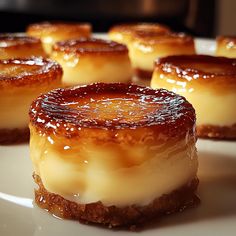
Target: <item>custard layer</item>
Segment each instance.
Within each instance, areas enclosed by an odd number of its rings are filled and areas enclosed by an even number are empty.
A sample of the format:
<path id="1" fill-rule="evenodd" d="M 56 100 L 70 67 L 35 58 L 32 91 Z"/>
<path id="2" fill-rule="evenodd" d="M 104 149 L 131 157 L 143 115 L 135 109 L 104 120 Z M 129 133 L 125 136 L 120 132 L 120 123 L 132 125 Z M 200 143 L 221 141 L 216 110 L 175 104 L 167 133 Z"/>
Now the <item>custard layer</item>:
<path id="1" fill-rule="evenodd" d="M 160 138 L 160 142 L 153 145 L 141 145 L 137 142 L 135 145 L 108 143 L 97 143 L 89 139 L 84 147 L 82 142 L 76 142 L 76 140 L 66 140 L 53 136 L 41 135 L 31 126 L 30 156 L 33 162 L 35 173 L 41 177 L 43 184 L 48 191 L 55 193 L 69 200 L 79 203 L 90 203 L 100 201 L 105 205 L 125 206 L 135 204 L 140 205 L 144 205 L 148 204 L 159 197 L 181 187 L 195 178 L 198 166 L 196 153 L 195 142 L 191 136 L 187 136 L 180 140 L 170 140 L 163 143 Z"/>
<path id="2" fill-rule="evenodd" d="M 191 54 L 195 54 L 194 42 L 192 38 L 188 36 L 180 34 L 164 34 L 166 35 L 144 36 L 138 36 L 134 38 L 132 42 L 129 46 L 129 54 L 131 59 L 132 67 L 143 70 L 153 71 L 154 63 L 155 59 L 166 56 L 171 55 L 180 55 L 184 54 L 187 55 Z"/>

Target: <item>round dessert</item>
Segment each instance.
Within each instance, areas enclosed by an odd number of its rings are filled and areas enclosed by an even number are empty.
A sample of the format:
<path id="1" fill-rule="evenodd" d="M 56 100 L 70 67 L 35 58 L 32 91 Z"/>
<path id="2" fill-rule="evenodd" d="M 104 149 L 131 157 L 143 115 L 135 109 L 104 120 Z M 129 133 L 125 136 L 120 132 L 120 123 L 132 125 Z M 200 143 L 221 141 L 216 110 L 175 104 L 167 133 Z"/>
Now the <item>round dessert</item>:
<path id="1" fill-rule="evenodd" d="M 28 35 L 39 38 L 41 39 L 45 50 L 48 54 L 50 54 L 52 47 L 53 44 L 59 41 L 61 41 L 71 39 L 77 39 L 82 37 L 89 38 L 91 34 L 91 25 L 88 23 L 74 23 L 50 22 L 42 22 L 44 23 L 39 23 L 33 24 L 28 26 L 27 30 L 26 30 Z"/>
<path id="2" fill-rule="evenodd" d="M 193 55 L 191 56 L 171 56 L 157 60 L 155 64 L 155 68 L 151 82 L 151 88 L 164 88 L 177 93 L 185 97 L 195 108 L 197 117 L 197 133 L 199 137 L 208 138 L 231 139 L 236 139 L 236 108 L 234 110 L 236 98 L 236 59 L 203 55 Z"/>
<path id="3" fill-rule="evenodd" d="M 222 56 L 232 58 L 236 58 L 236 36 L 218 36 L 216 40 L 216 55 L 218 56 Z"/>
<path id="4" fill-rule="evenodd" d="M 128 51 L 127 47 L 121 44 L 116 43 L 116 42 L 99 39 L 81 39 L 77 40 L 70 40 L 56 43 L 53 47 L 51 58 L 55 60 L 62 65 L 64 73 L 63 78 L 63 82 L 65 86 L 75 85 L 82 84 L 87 84 L 95 82 L 130 82 L 132 75 L 132 71 L 130 61 L 128 55 Z"/>
<path id="5" fill-rule="evenodd" d="M 160 58 L 165 56 L 172 55 L 195 54 L 195 50 L 194 41 L 192 37 L 181 33 L 157 34 L 153 33 L 146 34 L 142 33 L 135 36 L 129 48 L 130 52 L 129 52 L 132 65 L 135 71 L 135 75 L 139 78 L 144 79 L 151 79 L 154 67 L 154 61 L 156 58 Z"/>
<path id="6" fill-rule="evenodd" d="M 132 40 L 135 35 L 144 33 L 147 34 L 151 33 L 162 34 L 170 32 L 170 30 L 167 26 L 156 23 L 132 23 L 130 24 L 122 24 L 114 26 L 109 30 L 108 35 L 110 39 L 119 43 L 125 44 L 125 45 L 129 46 L 129 44 Z"/>
<path id="7" fill-rule="evenodd" d="M 62 71 L 61 67 L 56 63 L 48 59 L 36 58 L 32 58 L 30 59 L 18 59 L 0 60 L 0 115 L 1 119 L 0 126 L 0 144 L 6 144 L 25 141 L 29 139 L 29 135 L 28 122 L 29 124 L 28 111 L 31 103 L 33 99 L 40 95 L 40 93 L 44 93 L 54 88 L 59 87 L 61 83 Z"/>
<path id="8" fill-rule="evenodd" d="M 111 84 L 98 83 L 90 85 L 71 88 L 54 90 L 37 98 L 31 105 L 30 114 L 30 128 L 31 132 L 30 147 L 30 154 L 34 168 L 34 180 L 40 186 L 35 192 L 35 200 L 38 205 L 56 216 L 88 222 L 103 224 L 110 227 L 135 225 L 165 214 L 176 212 L 197 204 L 199 200 L 195 194 L 198 183 L 196 175 L 198 166 L 195 144 L 196 140 L 195 131 L 195 112 L 191 104 L 182 97 L 166 90 L 154 90 L 146 87 L 117 83 Z"/>
<path id="9" fill-rule="evenodd" d="M 14 34 L 0 34 L 0 59 L 22 58 L 25 58 L 35 56 L 41 56 L 45 58 L 46 54 L 43 49 L 41 42 L 39 39 L 27 36 L 18 35 Z"/>

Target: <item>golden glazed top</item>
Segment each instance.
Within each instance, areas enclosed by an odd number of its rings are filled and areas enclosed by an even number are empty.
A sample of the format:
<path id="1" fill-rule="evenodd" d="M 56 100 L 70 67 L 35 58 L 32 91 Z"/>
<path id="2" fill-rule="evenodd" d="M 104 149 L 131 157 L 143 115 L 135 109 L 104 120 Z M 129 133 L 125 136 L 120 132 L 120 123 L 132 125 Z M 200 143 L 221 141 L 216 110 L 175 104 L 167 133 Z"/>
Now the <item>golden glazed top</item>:
<path id="1" fill-rule="evenodd" d="M 132 34 L 147 33 L 153 32 L 158 33 L 165 33 L 170 32 L 170 30 L 167 26 L 156 23 L 132 23 L 130 24 L 122 24 L 113 26 L 109 31 L 109 33 L 114 33 L 118 32 L 126 34 Z"/>
<path id="2" fill-rule="evenodd" d="M 12 34 L 1 34 L 0 37 L 0 48 L 19 48 L 19 50 L 22 45 L 27 45 L 31 46 L 31 45 L 33 46 L 37 44 L 41 44 L 41 41 L 38 39 L 33 37 L 20 35 Z"/>
<path id="3" fill-rule="evenodd" d="M 40 36 L 45 36 L 49 35 L 54 36 L 52 35 L 59 36 L 57 35 L 65 36 L 71 34 L 73 34 L 72 35 L 77 33 L 81 35 L 83 37 L 89 37 L 91 33 L 91 25 L 88 23 L 83 23 L 63 22 L 44 22 L 42 23 L 37 23 L 29 25 L 27 29 L 27 33 Z"/>
<path id="4" fill-rule="evenodd" d="M 17 87 L 24 86 L 29 86 L 37 84 L 39 85 L 47 83 L 50 83 L 50 81 L 55 80 L 62 76 L 62 70 L 61 66 L 57 63 L 49 59 L 44 59 L 40 57 L 33 57 L 26 59 L 16 59 L 0 60 L 0 88 L 15 86 Z"/>
<path id="5" fill-rule="evenodd" d="M 82 55 L 87 54 L 98 55 L 105 54 L 109 55 L 116 54 L 127 54 L 128 50 L 126 46 L 112 41 L 99 39 L 88 39 L 82 38 L 84 39 L 70 40 L 64 41 L 56 43 L 53 47 L 53 51 L 62 52 L 63 52 L 67 54 L 73 53 L 71 54 L 77 54 Z"/>
<path id="6" fill-rule="evenodd" d="M 42 133 L 52 134 L 58 134 L 67 137 L 76 136 L 80 136 L 83 129 L 106 130 L 135 130 L 141 128 L 150 128 L 159 135 L 161 133 L 168 135 L 173 135 L 180 136 L 188 132 L 193 133 L 195 122 L 195 112 L 192 106 L 182 97 L 166 90 L 155 90 L 145 87 L 138 86 L 119 83 L 110 84 L 98 83 L 90 85 L 65 89 L 57 89 L 50 92 L 39 97 L 32 103 L 30 111 L 30 120 L 31 124 Z"/>
<path id="7" fill-rule="evenodd" d="M 155 71 L 167 75 L 172 76 L 171 79 L 175 79 L 180 81 L 184 81 L 189 84 L 193 84 L 205 85 L 209 84 L 214 85 L 213 88 L 218 88 L 222 91 L 224 87 L 232 88 L 236 88 L 236 59 L 227 58 L 223 57 L 217 57 L 205 55 L 182 55 L 180 56 L 170 56 L 156 60 L 155 65 Z M 209 86 L 208 89 L 212 89 Z"/>

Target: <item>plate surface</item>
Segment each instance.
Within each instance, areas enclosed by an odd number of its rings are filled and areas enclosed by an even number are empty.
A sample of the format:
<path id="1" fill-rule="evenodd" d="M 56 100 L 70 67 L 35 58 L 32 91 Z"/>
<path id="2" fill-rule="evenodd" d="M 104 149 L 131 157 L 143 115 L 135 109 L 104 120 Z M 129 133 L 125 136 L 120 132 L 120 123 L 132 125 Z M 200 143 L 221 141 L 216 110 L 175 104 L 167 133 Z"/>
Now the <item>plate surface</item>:
<path id="1" fill-rule="evenodd" d="M 202 201 L 199 207 L 166 217 L 160 221 L 148 226 L 138 233 L 140 235 L 152 236 L 157 235 L 182 235 L 235 235 L 236 229 L 236 142 L 211 141 L 207 140 L 198 140 L 199 172 L 200 183 L 198 193 Z M 33 201 L 33 190 L 34 186 L 32 178 L 32 166 L 29 157 L 28 145 L 14 145 L 12 146 L 0 146 L 0 236 L 6 236 L 11 235 L 26 236 L 30 235 L 40 236 L 85 235 L 83 236 L 98 235 L 114 235 L 118 236 L 129 235 L 137 235 L 137 232 L 132 232 L 121 230 L 115 231 L 93 226 L 84 225 L 73 221 L 63 220 L 53 217 L 46 212 L 38 208 Z M 215 45 L 213 41 L 204 39 L 197 39 L 196 44 L 198 52 L 210 54 L 214 52 Z"/>

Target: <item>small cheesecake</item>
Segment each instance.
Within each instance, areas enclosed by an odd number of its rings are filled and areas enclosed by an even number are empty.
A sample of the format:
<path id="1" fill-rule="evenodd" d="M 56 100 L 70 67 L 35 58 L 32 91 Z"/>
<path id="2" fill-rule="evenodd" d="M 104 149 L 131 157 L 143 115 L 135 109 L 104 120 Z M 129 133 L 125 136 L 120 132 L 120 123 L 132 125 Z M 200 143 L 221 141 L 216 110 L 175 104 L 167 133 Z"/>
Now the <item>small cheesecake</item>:
<path id="1" fill-rule="evenodd" d="M 166 56 L 172 55 L 195 54 L 195 48 L 194 41 L 192 37 L 181 33 L 176 34 L 176 33 L 163 34 L 147 33 L 149 34 L 143 33 L 135 36 L 132 42 L 129 47 L 130 52 L 129 53 L 132 65 L 135 71 L 136 76 L 141 79 L 151 79 L 154 67 L 154 63 L 155 59 L 160 58 Z"/>
<path id="2" fill-rule="evenodd" d="M 135 35 L 144 34 L 154 33 L 157 34 L 164 34 L 170 32 L 170 30 L 167 26 L 156 23 L 132 23 L 130 24 L 124 24 L 116 25 L 111 28 L 108 33 L 109 38 L 114 41 L 124 44 L 129 47 L 129 45 Z"/>
<path id="3" fill-rule="evenodd" d="M 236 111 L 235 107 L 236 97 L 236 59 L 232 59 L 223 57 L 216 57 L 204 55 L 195 55 L 189 56 L 171 56 L 157 60 L 155 63 L 155 67 L 151 83 L 151 88 L 164 88 L 175 92 L 185 97 L 193 105 L 196 110 L 197 120 L 197 132 L 199 137 L 221 139 L 236 139 Z"/>
<path id="4" fill-rule="evenodd" d="M 218 36 L 216 40 L 216 55 L 218 56 L 222 56 L 232 58 L 236 58 L 236 36 Z"/>
<path id="5" fill-rule="evenodd" d="M 132 73 L 131 64 L 128 55 L 128 50 L 126 46 L 115 42 L 106 40 L 98 39 L 81 39 L 79 40 L 70 40 L 56 43 L 53 47 L 51 58 L 57 61 L 63 68 L 64 73 L 63 78 L 63 85 L 68 86 L 82 84 L 88 84 L 96 82 L 103 82 L 107 83 L 114 82 L 131 82 Z"/>
<path id="6" fill-rule="evenodd" d="M 26 31 L 28 35 L 35 37 L 40 38 L 43 44 L 45 51 L 49 54 L 51 53 L 52 45 L 57 42 L 60 41 L 71 39 L 85 38 L 89 38 L 91 35 L 91 25 L 88 23 L 79 23 L 59 22 L 44 22 L 40 23 L 37 23 L 29 25 Z"/>
<path id="7" fill-rule="evenodd" d="M 37 98 L 32 104 L 30 110 L 30 155 L 34 168 L 34 179 L 39 187 L 35 192 L 35 202 L 42 208 L 59 217 L 106 225 L 110 227 L 137 225 L 158 216 L 180 211 L 188 207 L 195 206 L 199 201 L 195 194 L 198 184 L 197 175 L 198 163 L 196 150 L 195 117 L 195 112 L 191 104 L 182 97 L 166 90 L 154 90 L 147 87 L 118 83 L 98 83 L 85 86 L 54 90 Z"/>
<path id="8" fill-rule="evenodd" d="M 0 144 L 7 144 L 17 142 L 25 141 L 29 139 L 29 133 L 28 124 L 29 120 L 28 115 L 28 111 L 32 100 L 41 94 L 55 88 L 59 87 L 61 83 L 62 71 L 61 67 L 56 63 L 50 60 L 35 57 L 30 59 L 16 59 L 0 60 L 0 115 L 1 119 L 0 126 Z"/>
<path id="9" fill-rule="evenodd" d="M 44 51 L 40 40 L 39 39 L 27 36 L 20 35 L 14 34 L 0 34 L 0 59 L 23 58 L 25 58 L 35 56 L 39 56 L 46 57 L 46 53 Z"/>

